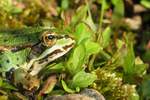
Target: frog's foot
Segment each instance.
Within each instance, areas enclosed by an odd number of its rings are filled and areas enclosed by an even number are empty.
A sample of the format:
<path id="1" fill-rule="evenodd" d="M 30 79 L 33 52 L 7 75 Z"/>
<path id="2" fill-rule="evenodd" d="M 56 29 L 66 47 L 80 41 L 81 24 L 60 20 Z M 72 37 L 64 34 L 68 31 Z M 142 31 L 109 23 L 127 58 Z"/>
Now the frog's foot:
<path id="1" fill-rule="evenodd" d="M 26 75 L 25 79 L 26 83 L 24 84 L 23 85 L 24 88 L 30 91 L 33 90 L 37 90 L 38 89 L 40 85 L 40 80 L 36 77 L 38 76 L 32 76 L 28 74 L 29 75 Z"/>
<path id="2" fill-rule="evenodd" d="M 30 91 L 35 89 L 35 90 L 39 88 L 40 84 L 40 80 L 35 76 L 33 76 L 29 74 L 28 74 L 27 70 L 21 68 L 17 69 L 14 73 L 14 83 L 15 85 L 20 84 L 24 87 L 23 88 Z"/>

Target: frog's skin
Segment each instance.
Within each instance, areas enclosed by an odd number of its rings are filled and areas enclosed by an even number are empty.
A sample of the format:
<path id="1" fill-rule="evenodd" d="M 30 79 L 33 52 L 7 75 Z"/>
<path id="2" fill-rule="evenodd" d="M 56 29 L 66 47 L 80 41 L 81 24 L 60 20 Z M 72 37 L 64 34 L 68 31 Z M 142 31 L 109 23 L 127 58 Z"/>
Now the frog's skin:
<path id="1" fill-rule="evenodd" d="M 0 34 L 0 72 L 6 72 L 13 68 L 16 70 L 16 69 L 21 68 L 30 76 L 36 76 L 43 67 L 44 67 L 51 62 L 58 58 L 62 56 L 72 49 L 75 43 L 75 40 L 69 36 L 67 35 L 57 34 L 54 30 L 42 28 L 38 29 L 26 28 L 24 29 L 8 31 L 1 31 Z M 19 58 L 23 60 L 19 63 L 20 62 L 13 59 L 17 59 L 18 60 Z"/>

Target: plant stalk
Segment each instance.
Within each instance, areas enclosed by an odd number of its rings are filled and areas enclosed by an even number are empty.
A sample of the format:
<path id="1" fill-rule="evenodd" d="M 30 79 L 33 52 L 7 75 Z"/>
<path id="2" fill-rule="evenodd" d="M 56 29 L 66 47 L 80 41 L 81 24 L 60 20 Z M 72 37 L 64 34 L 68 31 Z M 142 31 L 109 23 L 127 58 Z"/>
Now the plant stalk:
<path id="1" fill-rule="evenodd" d="M 99 21 L 99 25 L 98 29 L 96 33 L 98 34 L 98 38 L 97 38 L 96 42 L 100 43 L 100 41 L 103 37 L 102 36 L 102 28 L 103 20 L 104 12 L 105 8 L 104 10 L 105 2 L 105 0 L 102 0 L 102 4 L 101 9 Z M 94 54 L 89 62 L 89 66 L 88 69 L 90 71 L 94 70 L 93 64 L 97 55 L 98 54 Z"/>

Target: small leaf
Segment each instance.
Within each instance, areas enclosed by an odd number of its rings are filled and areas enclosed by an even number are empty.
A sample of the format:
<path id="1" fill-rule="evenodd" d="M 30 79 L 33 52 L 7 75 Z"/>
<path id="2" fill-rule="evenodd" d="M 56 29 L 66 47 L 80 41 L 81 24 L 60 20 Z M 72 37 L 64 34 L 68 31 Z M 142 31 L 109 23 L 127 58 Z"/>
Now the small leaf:
<path id="1" fill-rule="evenodd" d="M 124 43 L 125 44 L 122 40 L 118 39 L 116 41 L 116 45 L 119 50 L 121 47 L 123 47 Z"/>
<path id="2" fill-rule="evenodd" d="M 148 64 L 136 64 L 134 69 L 134 73 L 135 73 L 140 76 L 143 75 L 147 74 L 146 73 L 147 67 L 148 69 Z M 138 69 L 138 70 L 137 71 L 137 69 Z"/>
<path id="3" fill-rule="evenodd" d="M 82 41 L 86 39 L 87 39 L 91 38 L 91 34 L 92 36 L 91 31 L 87 25 L 83 23 L 79 23 L 76 27 L 75 32 L 74 34 L 78 42 L 79 45 L 81 42 Z"/>
<path id="4" fill-rule="evenodd" d="M 133 44 L 129 43 L 131 44 L 128 44 L 127 49 L 127 54 L 124 56 L 124 60 L 123 67 L 126 74 L 133 74 L 134 72 L 134 67 L 135 63 L 134 60 L 135 62 L 135 57 L 133 48 Z"/>
<path id="5" fill-rule="evenodd" d="M 148 0 L 141 0 L 141 2 L 140 3 L 144 6 L 148 8 L 150 8 L 150 1 Z"/>
<path id="6" fill-rule="evenodd" d="M 146 99 L 149 100 L 150 98 L 150 76 L 148 74 L 144 79 L 142 83 L 142 93 L 144 98 L 148 98 Z"/>
<path id="7" fill-rule="evenodd" d="M 60 63 L 56 64 L 51 64 L 42 69 L 39 74 L 40 76 L 44 75 L 45 76 L 50 74 L 51 73 L 59 73 L 65 70 L 63 63 Z"/>
<path id="8" fill-rule="evenodd" d="M 103 39 L 102 40 L 102 47 L 104 48 L 108 46 L 110 42 L 111 36 L 111 32 L 112 32 L 110 27 L 107 27 L 102 34 Z"/>
<path id="9" fill-rule="evenodd" d="M 79 22 L 80 22 L 84 19 L 85 19 L 87 15 L 88 7 L 86 5 L 82 5 L 84 6 L 80 6 L 77 10 L 76 13 L 73 17 L 71 21 L 71 24 L 75 25 L 76 24 Z"/>
<path id="10" fill-rule="evenodd" d="M 127 100 L 140 100 L 139 94 L 137 92 L 134 86 L 131 86 L 129 90 L 130 90 L 129 94 L 127 98 Z"/>
<path id="11" fill-rule="evenodd" d="M 124 16 L 124 4 L 123 0 L 112 0 L 112 2 L 114 6 L 112 18 L 112 20 L 115 22 L 113 23 L 115 27 L 117 27 L 121 25 L 120 21 L 121 21 Z M 116 25 L 116 23 L 117 23 L 117 24 Z"/>
<path id="12" fill-rule="evenodd" d="M 87 56 L 98 53 L 102 48 L 100 48 L 100 45 L 98 43 L 90 41 L 86 41 L 85 43 L 86 53 Z"/>
<path id="13" fill-rule="evenodd" d="M 2 88 L 3 87 L 4 88 L 14 90 L 18 90 L 16 88 L 8 83 L 3 82 Z"/>
<path id="14" fill-rule="evenodd" d="M 147 50 L 143 55 L 143 57 L 142 57 L 144 61 L 149 62 L 150 62 L 150 58 L 149 60 L 150 56 L 150 50 Z"/>
<path id="15" fill-rule="evenodd" d="M 75 91 L 69 88 L 65 82 L 66 81 L 61 80 L 62 85 L 65 91 L 69 93 L 75 93 Z"/>
<path id="16" fill-rule="evenodd" d="M 90 85 L 96 80 L 97 76 L 95 74 L 87 73 L 83 71 L 81 71 L 77 73 L 73 78 L 72 82 L 70 84 L 71 87 L 74 88 L 81 87 L 79 88 L 84 88 L 89 86 Z"/>
<path id="17" fill-rule="evenodd" d="M 79 67 L 83 65 L 85 56 L 85 47 L 83 45 L 79 45 L 74 51 L 73 56 L 73 65 L 77 67 Z"/>
<path id="18" fill-rule="evenodd" d="M 1 83 L 0 87 L 5 89 L 16 90 L 17 90 L 15 87 L 5 81 L 1 80 L 2 83 Z"/>
<path id="19" fill-rule="evenodd" d="M 3 82 L 2 78 L 0 76 L 0 88 L 2 86 Z"/>
<path id="20" fill-rule="evenodd" d="M 45 83 L 45 84 L 40 92 L 40 95 L 47 94 L 51 92 L 55 86 L 57 81 L 56 76 L 57 75 L 53 75 L 49 77 Z"/>
<path id="21" fill-rule="evenodd" d="M 146 74 L 146 71 L 148 67 L 148 64 L 144 64 L 144 62 L 139 58 L 141 57 L 136 57 L 135 61 L 135 65 L 134 72 L 135 73 L 140 76 Z M 138 70 L 137 71 L 137 69 L 138 69 Z"/>
<path id="22" fill-rule="evenodd" d="M 100 4 L 104 4 L 104 9 L 106 10 L 110 8 L 110 5 L 111 7 L 109 0 L 107 3 L 107 0 L 98 0 L 96 1 Z"/>
<path id="23" fill-rule="evenodd" d="M 2 95 L 4 96 L 0 96 L 0 100 L 8 100 L 8 96 Z"/>
<path id="24" fill-rule="evenodd" d="M 91 15 L 91 13 L 88 8 L 88 15 L 86 19 L 84 21 L 90 28 L 91 29 L 95 32 L 96 32 L 96 25 L 95 25 Z"/>
<path id="25" fill-rule="evenodd" d="M 15 7 L 12 7 L 11 13 L 13 14 L 17 14 L 22 12 L 23 10 L 23 9 Z"/>
<path id="26" fill-rule="evenodd" d="M 62 0 L 61 3 L 61 8 L 65 10 L 69 7 L 69 1 L 67 0 Z"/>

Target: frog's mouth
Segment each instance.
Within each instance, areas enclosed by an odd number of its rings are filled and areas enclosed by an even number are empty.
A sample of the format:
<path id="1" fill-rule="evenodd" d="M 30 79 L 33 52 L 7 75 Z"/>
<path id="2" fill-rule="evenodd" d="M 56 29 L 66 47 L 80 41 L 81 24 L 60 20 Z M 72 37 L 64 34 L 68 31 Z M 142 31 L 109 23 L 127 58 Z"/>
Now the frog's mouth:
<path id="1" fill-rule="evenodd" d="M 53 51 L 41 59 L 39 61 L 40 64 L 46 61 L 47 62 L 52 61 L 62 56 L 72 49 L 74 47 L 74 43 L 67 45 L 63 47 L 56 46 L 52 46 L 51 49 L 53 49 Z"/>

